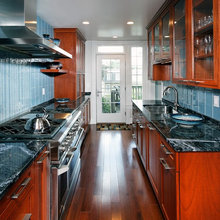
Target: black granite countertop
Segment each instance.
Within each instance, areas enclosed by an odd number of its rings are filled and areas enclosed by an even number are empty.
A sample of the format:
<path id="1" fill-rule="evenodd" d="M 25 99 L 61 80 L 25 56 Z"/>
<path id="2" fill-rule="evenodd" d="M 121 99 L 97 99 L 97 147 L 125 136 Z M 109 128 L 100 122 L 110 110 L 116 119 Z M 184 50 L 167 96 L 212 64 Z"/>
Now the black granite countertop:
<path id="1" fill-rule="evenodd" d="M 219 122 L 204 116 L 204 120 L 198 125 L 191 127 L 184 127 L 180 125 L 173 121 L 168 114 L 151 112 L 150 110 L 144 107 L 144 105 L 150 105 L 154 106 L 167 105 L 163 101 L 157 100 L 133 100 L 133 102 L 146 118 L 157 130 L 166 140 L 170 145 L 176 152 L 220 152 L 220 126 Z M 186 112 L 193 112 L 187 109 L 181 108 L 181 111 Z"/>
<path id="2" fill-rule="evenodd" d="M 7 191 L 12 185 L 12 184 L 16 182 L 21 175 L 26 169 L 34 160 L 37 157 L 47 144 L 47 142 L 45 141 L 29 141 L 27 142 L 0 142 L 0 200 L 4 196 Z"/>
<path id="3" fill-rule="evenodd" d="M 17 140 L 13 140 L 8 141 L 6 136 L 6 138 L 0 139 L 0 200 L 12 185 L 12 184 L 16 182 L 20 176 L 26 169 L 34 160 L 44 148 L 48 142 L 45 140 L 39 141 L 38 139 L 34 140 L 21 139 Z M 70 101 L 69 103 L 72 109 L 71 113 L 72 115 L 76 111 L 89 100 L 89 96 L 86 95 L 74 101 Z M 30 112 L 37 110 L 39 108 L 46 107 L 52 105 L 56 103 L 56 98 L 41 104 L 31 109 Z"/>

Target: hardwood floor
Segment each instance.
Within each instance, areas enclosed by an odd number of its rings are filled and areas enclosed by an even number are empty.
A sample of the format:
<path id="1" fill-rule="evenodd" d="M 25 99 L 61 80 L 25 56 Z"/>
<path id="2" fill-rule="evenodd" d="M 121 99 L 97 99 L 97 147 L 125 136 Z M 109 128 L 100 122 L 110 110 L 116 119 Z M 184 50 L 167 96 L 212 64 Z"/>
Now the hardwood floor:
<path id="1" fill-rule="evenodd" d="M 130 131 L 96 131 L 95 125 L 92 125 L 90 130 L 84 143 L 84 149 L 82 157 L 82 167 L 75 193 L 72 199 L 72 202 L 63 219 L 72 220 L 159 220 L 163 218 L 149 182 L 140 163 L 134 142 L 132 141 Z"/>

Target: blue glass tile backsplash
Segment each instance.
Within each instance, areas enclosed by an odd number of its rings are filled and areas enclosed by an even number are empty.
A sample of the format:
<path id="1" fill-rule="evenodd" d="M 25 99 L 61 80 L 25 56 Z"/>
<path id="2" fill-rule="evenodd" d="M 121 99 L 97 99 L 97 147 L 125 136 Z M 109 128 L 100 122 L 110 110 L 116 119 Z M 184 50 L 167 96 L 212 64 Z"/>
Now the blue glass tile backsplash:
<path id="1" fill-rule="evenodd" d="M 32 63 L 25 62 L 21 60 L 17 59 L 0 59 L 0 119 L 0 123 L 14 117 L 19 114 L 28 110 L 32 107 L 36 105 L 49 100 L 54 97 L 54 79 L 40 72 L 41 67 Z M 40 36 L 44 33 L 50 34 L 51 37 L 53 37 L 53 28 L 43 20 L 39 16 L 37 20 L 38 23 L 37 28 L 37 32 Z M 42 88 L 45 88 L 45 95 L 42 95 Z"/>
<path id="2" fill-rule="evenodd" d="M 197 87 L 188 86 L 176 84 L 172 84 L 171 82 L 167 81 L 168 82 L 163 82 L 163 86 L 164 88 L 169 85 L 172 85 L 177 88 L 179 97 L 179 104 L 184 107 L 191 109 L 199 113 L 201 113 L 205 115 L 220 121 L 220 108 L 218 107 L 214 107 L 214 96 L 216 96 L 220 97 L 220 90 L 203 88 Z M 174 98 L 170 92 L 165 98 L 173 102 Z M 161 87 L 159 87 L 156 83 L 156 90 L 159 90 L 159 92 L 157 91 L 158 94 L 160 91 Z M 156 93 L 156 97 L 159 97 Z"/>

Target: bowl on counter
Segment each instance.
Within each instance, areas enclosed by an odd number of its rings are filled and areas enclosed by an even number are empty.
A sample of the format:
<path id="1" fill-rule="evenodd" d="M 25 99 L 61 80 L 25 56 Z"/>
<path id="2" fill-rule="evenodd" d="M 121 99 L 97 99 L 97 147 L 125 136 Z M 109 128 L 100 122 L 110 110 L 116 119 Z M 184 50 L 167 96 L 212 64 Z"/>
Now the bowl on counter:
<path id="1" fill-rule="evenodd" d="M 190 114 L 184 113 L 186 114 L 182 114 L 176 113 L 178 114 L 172 114 L 170 115 L 171 119 L 177 123 L 181 126 L 186 127 L 192 127 L 196 125 L 198 125 L 204 120 L 203 117 L 202 117 L 198 115 Z"/>

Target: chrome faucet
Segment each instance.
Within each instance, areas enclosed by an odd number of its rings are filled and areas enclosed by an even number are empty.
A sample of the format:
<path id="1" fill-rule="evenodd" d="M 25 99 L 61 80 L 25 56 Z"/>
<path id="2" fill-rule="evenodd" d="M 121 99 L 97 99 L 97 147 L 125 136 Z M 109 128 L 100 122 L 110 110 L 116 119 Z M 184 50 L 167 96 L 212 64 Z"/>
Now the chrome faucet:
<path id="1" fill-rule="evenodd" d="M 179 105 L 178 102 L 178 92 L 176 88 L 172 86 L 168 86 L 164 89 L 163 94 L 163 96 L 166 95 L 166 92 L 171 89 L 173 89 L 173 90 L 175 94 L 174 106 L 174 110 L 176 110 L 176 112 Z"/>

